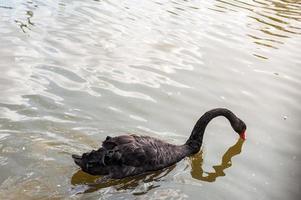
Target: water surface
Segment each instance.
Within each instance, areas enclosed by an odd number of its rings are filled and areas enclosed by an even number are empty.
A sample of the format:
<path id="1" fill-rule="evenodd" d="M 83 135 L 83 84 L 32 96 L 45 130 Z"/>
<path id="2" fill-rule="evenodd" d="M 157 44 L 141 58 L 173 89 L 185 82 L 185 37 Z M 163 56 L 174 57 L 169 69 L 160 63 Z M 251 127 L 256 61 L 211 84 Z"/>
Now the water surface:
<path id="1" fill-rule="evenodd" d="M 0 199 L 201 199 L 291 199 L 299 199 L 301 194 L 301 134 L 300 118 L 301 114 L 301 2 L 297 0 L 217 0 L 193 1 L 181 0 L 116 1 L 42 0 L 14 1 L 0 0 L 0 167 Z M 219 118 L 211 122 L 206 131 L 202 151 L 162 171 L 117 181 L 95 184 L 99 177 L 90 176 L 77 169 L 71 158 L 71 154 L 84 152 L 98 147 L 107 135 L 114 136 L 125 133 L 133 133 L 157 137 L 176 144 L 181 144 L 187 139 L 194 124 L 205 111 L 217 107 L 227 107 L 244 119 L 248 127 L 246 142 L 240 141 L 225 119 Z"/>

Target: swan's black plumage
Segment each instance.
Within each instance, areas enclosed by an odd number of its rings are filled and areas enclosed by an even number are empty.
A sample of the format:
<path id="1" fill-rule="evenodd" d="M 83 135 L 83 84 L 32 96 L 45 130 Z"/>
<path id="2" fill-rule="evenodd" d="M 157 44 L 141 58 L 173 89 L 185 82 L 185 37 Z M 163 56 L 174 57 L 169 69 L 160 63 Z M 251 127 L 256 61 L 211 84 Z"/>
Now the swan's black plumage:
<path id="1" fill-rule="evenodd" d="M 183 159 L 185 157 L 196 153 L 200 150 L 202 143 L 204 132 L 207 125 L 212 119 L 218 116 L 224 116 L 229 120 L 232 127 L 238 134 L 243 134 L 246 129 L 246 126 L 244 122 L 233 114 L 230 110 L 222 108 L 218 108 L 206 112 L 197 122 L 192 131 L 191 135 L 184 145 L 174 145 L 152 137 L 147 136 L 129 135 L 123 135 L 115 137 L 107 137 L 100 148 L 84 154 L 82 156 L 72 155 L 75 162 L 83 171 L 93 175 L 105 175 L 110 178 L 118 179 L 143 173 L 150 171 L 158 170 L 172 165 Z"/>

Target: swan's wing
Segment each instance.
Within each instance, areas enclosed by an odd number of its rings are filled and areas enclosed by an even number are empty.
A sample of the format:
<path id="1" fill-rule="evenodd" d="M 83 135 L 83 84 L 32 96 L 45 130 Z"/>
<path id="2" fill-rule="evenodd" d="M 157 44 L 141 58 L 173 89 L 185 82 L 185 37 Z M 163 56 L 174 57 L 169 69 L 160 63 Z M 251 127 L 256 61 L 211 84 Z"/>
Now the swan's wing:
<path id="1" fill-rule="evenodd" d="M 142 137 L 131 135 L 125 135 L 121 136 L 112 138 L 107 138 L 103 143 L 103 148 L 107 150 L 104 156 L 104 161 L 105 165 L 123 165 L 136 167 L 140 167 L 151 163 L 156 158 L 157 154 L 156 150 L 152 144 L 152 138 L 146 137 Z"/>
<path id="2" fill-rule="evenodd" d="M 114 149 L 114 147 L 130 143 L 134 143 L 135 141 L 136 140 L 134 135 L 121 135 L 123 136 L 113 137 L 107 136 L 106 140 L 104 141 L 103 141 L 102 145 L 104 149 L 110 150 Z"/>

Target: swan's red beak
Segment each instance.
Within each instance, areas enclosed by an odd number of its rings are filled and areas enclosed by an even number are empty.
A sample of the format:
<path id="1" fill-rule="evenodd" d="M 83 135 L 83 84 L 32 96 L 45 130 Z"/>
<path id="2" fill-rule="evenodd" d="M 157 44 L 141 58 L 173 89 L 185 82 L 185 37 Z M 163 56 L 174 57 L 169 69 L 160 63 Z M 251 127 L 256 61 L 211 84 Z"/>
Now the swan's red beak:
<path id="1" fill-rule="evenodd" d="M 239 134 L 241 139 L 244 140 L 246 140 L 246 136 L 245 129 L 243 132 Z"/>

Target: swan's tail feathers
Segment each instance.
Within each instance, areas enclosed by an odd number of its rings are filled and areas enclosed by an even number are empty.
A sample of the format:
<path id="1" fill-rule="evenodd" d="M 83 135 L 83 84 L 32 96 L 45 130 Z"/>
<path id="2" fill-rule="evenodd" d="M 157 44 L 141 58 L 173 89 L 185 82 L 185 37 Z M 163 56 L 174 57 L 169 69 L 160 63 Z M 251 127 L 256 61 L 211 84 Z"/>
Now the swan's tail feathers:
<path id="1" fill-rule="evenodd" d="M 81 156 L 77 155 L 72 155 L 72 157 L 75 163 L 76 164 L 85 172 L 94 175 L 107 175 L 109 172 L 109 166 L 107 166 L 104 160 L 105 158 L 106 152 L 103 148 L 100 149 L 96 151 L 93 150 L 93 151 L 89 153 L 85 153 Z"/>

